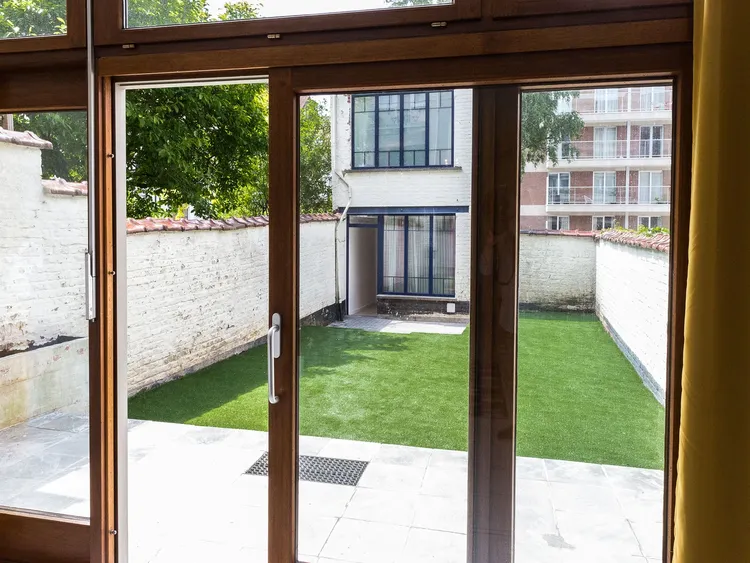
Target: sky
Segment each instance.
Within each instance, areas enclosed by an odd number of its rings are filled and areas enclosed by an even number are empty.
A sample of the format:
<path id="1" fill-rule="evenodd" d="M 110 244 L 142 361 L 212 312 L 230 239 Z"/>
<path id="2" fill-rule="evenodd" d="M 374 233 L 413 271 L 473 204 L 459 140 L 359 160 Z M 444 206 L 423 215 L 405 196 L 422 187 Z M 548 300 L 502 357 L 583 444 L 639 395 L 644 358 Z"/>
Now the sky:
<path id="1" fill-rule="evenodd" d="M 330 13 L 374 9 L 386 7 L 385 0 L 263 0 L 264 5 L 260 10 L 261 17 L 273 17 Z M 209 0 L 208 4 L 212 15 L 218 15 L 227 0 Z M 252 0 L 250 0 L 252 4 L 257 4 Z"/>

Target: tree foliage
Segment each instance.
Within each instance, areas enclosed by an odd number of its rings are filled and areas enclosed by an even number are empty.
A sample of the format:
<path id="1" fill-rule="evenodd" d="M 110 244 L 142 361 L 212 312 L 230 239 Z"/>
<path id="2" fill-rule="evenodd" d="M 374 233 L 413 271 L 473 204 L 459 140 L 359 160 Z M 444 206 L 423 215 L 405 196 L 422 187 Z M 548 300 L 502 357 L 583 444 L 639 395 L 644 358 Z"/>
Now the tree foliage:
<path id="1" fill-rule="evenodd" d="M 66 21 L 66 0 L 2 0 L 0 4 L 0 38 L 7 38 L 65 34 L 67 30 Z"/>
<path id="2" fill-rule="evenodd" d="M 554 91 L 552 92 L 532 92 L 523 94 L 522 101 L 522 131 L 521 148 L 522 162 L 534 165 L 539 165 L 550 161 L 554 164 L 559 163 L 558 148 L 562 142 L 579 139 L 584 126 L 584 122 L 577 112 L 558 111 L 559 100 L 570 100 L 578 94 L 570 91 Z"/>
<path id="3" fill-rule="evenodd" d="M 189 206 L 201 217 L 268 214 L 268 87 L 262 83 L 214 86 L 134 90 L 127 93 L 126 104 L 127 153 L 126 158 L 128 215 L 134 217 L 179 215 Z M 16 129 L 32 131 L 53 143 L 53 150 L 42 152 L 43 176 L 78 181 L 86 178 L 86 117 L 84 113 L 58 113 L 21 114 L 16 117 Z M 326 107 L 309 99 L 301 114 L 301 212 L 329 212 L 332 205 L 330 179 L 330 119 Z M 213 16 L 209 13 L 207 0 L 128 0 L 129 25 L 137 27 L 220 20 L 249 19 L 257 17 L 257 6 L 247 1 L 226 3 L 219 15 Z M 5 0 L 0 9 L 0 33 L 21 33 L 17 28 L 37 34 L 55 33 L 57 23 L 64 26 L 65 0 Z M 51 8 L 55 6 L 63 7 L 55 13 Z"/>
<path id="4" fill-rule="evenodd" d="M 77 182 L 87 180 L 87 161 L 86 112 L 52 112 L 21 114 L 15 116 L 14 121 L 15 129 L 25 131 L 31 131 L 43 139 L 50 141 L 53 146 L 53 150 L 45 150 L 41 153 L 43 176 L 47 178 L 57 177 Z"/>

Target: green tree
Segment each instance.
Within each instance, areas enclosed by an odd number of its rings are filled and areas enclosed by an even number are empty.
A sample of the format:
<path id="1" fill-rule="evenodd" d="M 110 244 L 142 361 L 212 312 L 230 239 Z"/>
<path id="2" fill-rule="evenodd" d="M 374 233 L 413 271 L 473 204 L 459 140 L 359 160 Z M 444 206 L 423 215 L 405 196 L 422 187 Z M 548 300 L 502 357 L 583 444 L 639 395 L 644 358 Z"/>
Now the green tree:
<path id="1" fill-rule="evenodd" d="M 551 92 L 531 92 L 523 94 L 522 100 L 521 129 L 521 148 L 522 162 L 537 165 L 550 161 L 558 164 L 558 148 L 561 143 L 579 138 L 584 126 L 584 122 L 576 111 L 562 112 L 558 111 L 559 100 L 572 100 L 578 94 L 571 91 L 555 91 Z M 574 149 L 570 149 L 568 156 L 574 156 Z"/>
<path id="2" fill-rule="evenodd" d="M 66 21 L 66 0 L 1 0 L 0 5 L 0 38 L 7 38 L 65 34 L 67 30 Z"/>
<path id="3" fill-rule="evenodd" d="M 301 109 L 300 122 L 300 208 L 303 213 L 330 211 L 333 205 L 330 174 L 331 170 L 331 133 L 330 114 L 326 105 L 314 98 L 308 98 Z"/>
<path id="4" fill-rule="evenodd" d="M 133 217 L 173 215 L 185 205 L 191 205 L 200 217 L 215 217 L 231 209 L 236 209 L 242 190 L 256 191 L 264 188 L 259 183 L 267 181 L 258 170 L 259 162 L 267 159 L 268 122 L 267 109 L 267 87 L 262 84 L 230 85 L 136 90 L 128 92 L 126 117 L 128 212 Z"/>
<path id="5" fill-rule="evenodd" d="M 52 112 L 19 114 L 14 117 L 14 126 L 16 130 L 31 131 L 40 137 L 51 142 L 54 150 L 42 150 L 42 169 L 44 178 L 51 178 L 56 177 L 78 182 L 87 179 L 87 146 L 86 125 L 87 117 L 85 112 Z"/>

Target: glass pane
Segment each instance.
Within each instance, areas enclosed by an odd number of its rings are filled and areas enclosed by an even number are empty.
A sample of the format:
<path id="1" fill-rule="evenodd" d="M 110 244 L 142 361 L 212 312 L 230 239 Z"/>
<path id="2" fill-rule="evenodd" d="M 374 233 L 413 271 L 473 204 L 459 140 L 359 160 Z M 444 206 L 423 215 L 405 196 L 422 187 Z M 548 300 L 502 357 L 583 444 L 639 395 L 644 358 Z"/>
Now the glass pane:
<path id="1" fill-rule="evenodd" d="M 426 94 L 406 94 L 404 97 L 404 151 L 420 150 L 424 151 L 426 142 Z"/>
<path id="2" fill-rule="evenodd" d="M 67 0 L 0 0 L 0 39 L 41 36 L 63 35 L 67 33 Z"/>
<path id="3" fill-rule="evenodd" d="M 127 523 L 128 560 L 134 563 L 162 560 L 267 562 L 268 481 L 263 463 L 268 447 L 267 349 L 269 272 L 268 143 L 268 89 L 264 83 L 129 89 L 124 94 L 125 120 L 117 124 L 127 142 L 118 161 L 125 180 L 128 219 L 124 247 L 117 250 L 126 255 L 127 303 L 127 365 L 120 374 L 128 400 L 120 423 L 127 426 Z M 300 140 L 307 149 L 299 155 L 301 164 L 328 158 L 329 106 L 308 99 L 301 108 Z M 303 205 L 330 205 L 327 178 L 314 177 Z M 320 223 L 305 223 L 303 229 L 320 224 L 332 229 L 336 218 L 327 215 Z"/>
<path id="4" fill-rule="evenodd" d="M 443 92 L 430 95 L 429 145 L 431 150 L 430 155 L 430 164 L 448 166 L 452 165 L 450 153 L 453 143 L 453 127 L 452 92 Z"/>
<path id="5" fill-rule="evenodd" d="M 455 216 L 435 216 L 433 226 L 433 294 L 440 295 L 453 295 L 455 291 L 455 245 L 456 241 L 455 222 Z"/>
<path id="6" fill-rule="evenodd" d="M 0 507 L 86 517 L 90 516 L 89 457 L 89 322 L 86 317 L 85 254 L 88 244 L 86 113 L 82 112 L 28 113 L 0 116 L 0 195 L 5 220 L 0 223 Z"/>
<path id="7" fill-rule="evenodd" d="M 126 0 L 127 12 L 127 27 L 148 27 L 239 20 L 351 12 L 418 6 L 426 6 L 452 4 L 452 0 L 359 0 L 355 3 L 339 0 L 321 0 L 314 2 L 301 2 L 297 0 L 272 0 L 262 3 L 250 3 L 243 1 L 209 0 Z"/>
<path id="8" fill-rule="evenodd" d="M 409 216 L 408 221 L 408 266 L 407 293 L 418 294 L 429 294 L 430 256 L 430 216 Z"/>
<path id="9" fill-rule="evenodd" d="M 390 293 L 404 293 L 404 283 L 405 243 L 404 230 L 405 218 L 402 216 L 385 216 L 383 219 L 384 223 L 383 232 L 383 278 L 382 280 L 383 292 Z"/>
<path id="10" fill-rule="evenodd" d="M 341 176 L 333 171 L 348 170 L 351 138 L 347 125 L 351 103 L 347 95 L 330 96 L 335 122 L 331 124 L 331 159 L 316 172 L 331 175 L 332 206 L 319 211 L 336 210 L 351 221 L 335 227 L 320 223 L 308 231 L 300 224 L 300 328 L 299 413 L 300 445 L 298 561 L 415 563 L 421 561 L 467 563 L 469 388 L 469 301 L 470 287 L 472 128 L 470 121 L 455 124 L 463 142 L 455 148 L 458 169 L 385 169 Z M 473 94 L 469 89 L 455 91 L 456 113 L 471 115 Z M 352 226 L 351 218 L 378 213 L 378 227 Z M 419 162 L 427 156 L 424 149 L 403 152 L 404 163 Z M 426 96 L 403 94 L 407 114 L 413 102 L 420 105 Z M 336 475 L 337 466 L 352 470 L 351 479 Z M 301 201 L 308 188 L 301 182 Z M 437 94 L 433 91 L 429 96 L 430 108 Z M 305 250 L 315 243 L 315 252 Z M 315 261 L 316 270 L 306 270 Z"/>
<path id="11" fill-rule="evenodd" d="M 658 172 L 638 154 L 642 119 L 659 127 L 670 127 L 671 117 L 666 111 L 641 107 L 642 91 L 624 86 L 618 90 L 634 97 L 608 112 L 605 121 L 615 127 L 597 129 L 604 119 L 593 110 L 591 100 L 608 100 L 606 91 L 584 90 L 575 94 L 574 114 L 565 123 L 555 122 L 555 105 L 539 116 L 522 108 L 522 170 L 520 208 L 517 366 L 515 563 L 662 561 L 665 421 L 670 275 L 668 232 L 654 229 L 669 222 L 670 205 L 655 205 L 651 189 L 662 182 Z M 589 158 L 529 165 L 534 152 L 557 145 L 537 134 L 539 126 L 550 127 L 550 123 L 578 143 L 605 143 L 612 139 L 634 139 L 628 152 L 618 150 L 617 160 L 605 164 Z M 548 177 L 563 171 L 568 176 L 573 206 L 543 200 Z M 558 232 L 538 233 L 547 220 L 552 228 L 578 230 L 575 238 Z M 599 236 L 587 231 L 613 228 L 618 232 Z"/>
<path id="12" fill-rule="evenodd" d="M 378 96 L 378 140 L 380 153 L 378 165 L 382 167 L 397 166 L 400 164 L 400 160 L 399 153 L 401 149 L 401 97 L 398 95 Z"/>

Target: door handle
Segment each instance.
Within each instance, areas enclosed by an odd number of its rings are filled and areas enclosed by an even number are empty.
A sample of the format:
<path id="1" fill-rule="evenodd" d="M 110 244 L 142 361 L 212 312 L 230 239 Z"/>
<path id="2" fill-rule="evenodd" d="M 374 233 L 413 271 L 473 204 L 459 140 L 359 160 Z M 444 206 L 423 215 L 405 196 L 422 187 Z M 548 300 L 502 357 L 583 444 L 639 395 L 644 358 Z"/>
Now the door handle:
<path id="1" fill-rule="evenodd" d="M 272 324 L 268 331 L 267 336 L 268 372 L 268 400 L 271 405 L 279 403 L 279 398 L 276 394 L 275 387 L 275 364 L 274 360 L 279 358 L 281 354 L 281 337 L 280 333 L 281 325 L 281 316 L 277 313 L 272 314 Z"/>

